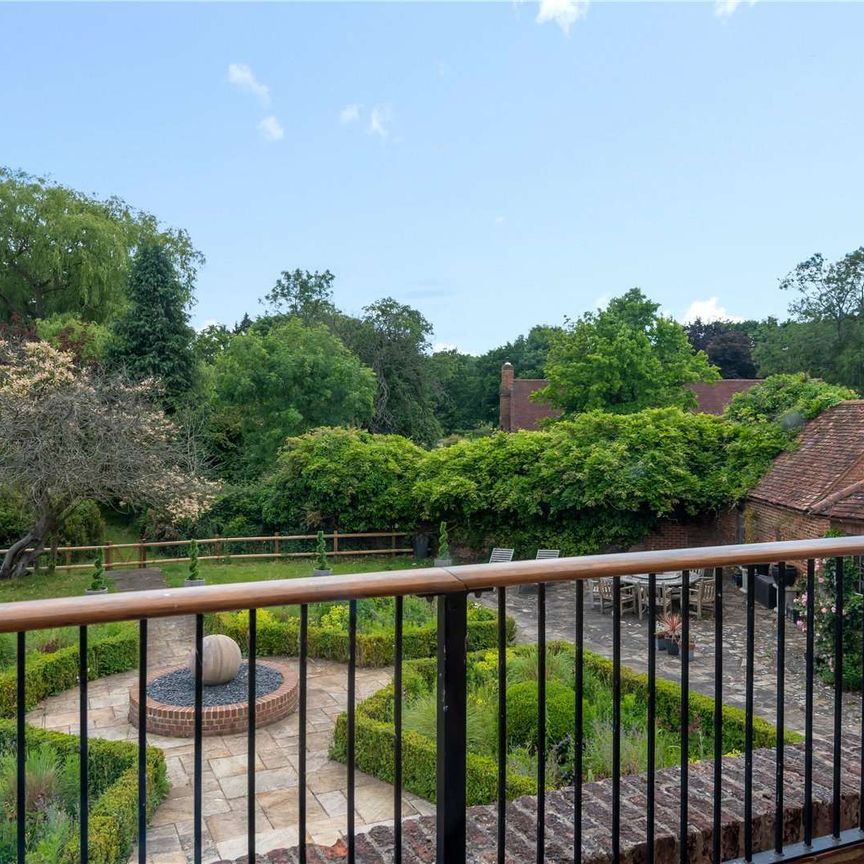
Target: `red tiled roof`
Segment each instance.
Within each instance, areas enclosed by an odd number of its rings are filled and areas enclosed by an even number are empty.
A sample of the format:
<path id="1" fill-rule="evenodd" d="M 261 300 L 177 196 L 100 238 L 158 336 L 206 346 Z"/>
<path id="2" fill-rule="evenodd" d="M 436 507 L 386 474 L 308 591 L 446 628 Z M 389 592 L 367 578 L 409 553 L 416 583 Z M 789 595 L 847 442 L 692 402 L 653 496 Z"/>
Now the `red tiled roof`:
<path id="1" fill-rule="evenodd" d="M 806 512 L 817 512 L 841 519 L 864 519 L 864 409 L 864 401 L 856 400 L 841 403 L 829 409 L 806 425 L 799 438 L 795 450 L 781 454 L 750 494 L 752 498 Z"/>
<path id="2" fill-rule="evenodd" d="M 746 391 L 757 384 L 761 383 L 761 379 L 722 379 L 712 383 L 691 383 L 690 388 L 697 397 L 697 411 L 708 414 L 721 415 L 724 411 L 733 395 Z"/>

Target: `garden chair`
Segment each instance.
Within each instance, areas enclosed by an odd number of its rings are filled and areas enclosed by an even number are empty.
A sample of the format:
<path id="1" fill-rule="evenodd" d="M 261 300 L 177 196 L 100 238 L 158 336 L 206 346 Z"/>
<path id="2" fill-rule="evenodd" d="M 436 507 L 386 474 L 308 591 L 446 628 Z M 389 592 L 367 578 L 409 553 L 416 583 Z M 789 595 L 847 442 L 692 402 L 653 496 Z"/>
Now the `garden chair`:
<path id="1" fill-rule="evenodd" d="M 637 586 L 621 584 L 621 591 L 620 610 L 622 614 L 628 611 L 636 613 L 641 621 L 643 606 L 641 592 Z M 605 614 L 605 610 L 607 606 L 611 611 L 614 607 L 614 591 L 612 578 L 604 578 L 599 581 L 600 608 L 601 614 Z"/>
<path id="2" fill-rule="evenodd" d="M 691 609 L 696 611 L 697 618 L 701 618 L 703 608 L 707 609 L 710 608 L 713 616 L 716 596 L 716 584 L 714 578 L 706 578 L 700 580 L 696 585 L 690 588 L 689 593 L 689 604 Z"/>
<path id="3" fill-rule="evenodd" d="M 514 554 L 514 549 L 508 548 L 495 547 L 492 550 L 488 564 L 489 563 L 508 563 L 512 561 Z"/>
<path id="4" fill-rule="evenodd" d="M 602 612 L 602 599 L 600 593 L 600 580 L 596 579 L 589 579 L 586 580 L 590 596 L 592 608 L 601 608 Z"/>
<path id="5" fill-rule="evenodd" d="M 535 560 L 541 560 L 556 559 L 560 557 L 560 550 L 554 549 L 538 549 Z"/>

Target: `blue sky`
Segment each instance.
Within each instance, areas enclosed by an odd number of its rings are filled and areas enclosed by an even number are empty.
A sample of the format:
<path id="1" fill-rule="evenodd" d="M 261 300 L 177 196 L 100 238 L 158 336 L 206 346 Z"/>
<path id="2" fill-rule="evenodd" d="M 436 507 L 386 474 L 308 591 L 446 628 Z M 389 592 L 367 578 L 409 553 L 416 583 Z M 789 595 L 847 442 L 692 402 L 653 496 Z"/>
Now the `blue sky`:
<path id="1" fill-rule="evenodd" d="M 100 195 L 116 194 L 189 232 L 208 260 L 199 277 L 194 323 L 232 322 L 259 309 L 258 301 L 283 269 L 331 269 L 336 275 L 336 301 L 351 312 L 386 294 L 419 307 L 435 326 L 435 343 L 479 352 L 514 337 L 536 323 L 560 323 L 637 284 L 679 319 L 697 302 L 748 318 L 784 314 L 788 300 L 776 283 L 797 262 L 817 250 L 834 259 L 864 243 L 864 54 L 864 4 L 742 2 L 637 4 L 545 0 L 538 3 L 421 3 L 0 5 L 0 90 L 0 161 Z"/>

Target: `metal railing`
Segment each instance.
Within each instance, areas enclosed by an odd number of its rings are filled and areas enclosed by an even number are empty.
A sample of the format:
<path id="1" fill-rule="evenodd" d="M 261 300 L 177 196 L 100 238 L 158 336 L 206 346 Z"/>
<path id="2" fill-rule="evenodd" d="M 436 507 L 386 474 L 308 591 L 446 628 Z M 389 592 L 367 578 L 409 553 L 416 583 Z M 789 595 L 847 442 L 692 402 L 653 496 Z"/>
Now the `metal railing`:
<path id="1" fill-rule="evenodd" d="M 194 762 L 193 803 L 195 864 L 202 861 L 202 656 L 205 613 L 249 609 L 248 768 L 248 856 L 253 861 L 256 851 L 255 773 L 256 611 L 269 606 L 299 604 L 299 776 L 298 805 L 299 861 L 307 861 L 307 818 L 306 803 L 309 604 L 325 601 L 349 602 L 349 643 L 347 733 L 347 862 L 356 862 L 355 800 L 357 600 L 374 597 L 395 597 L 393 862 L 402 864 L 402 837 L 403 597 L 413 595 L 437 598 L 438 623 L 436 863 L 459 864 L 466 861 L 466 730 L 467 696 L 466 649 L 468 597 L 472 593 L 496 590 L 498 610 L 498 681 L 497 862 L 505 864 L 506 823 L 507 741 L 505 592 L 511 587 L 537 583 L 538 701 L 536 753 L 545 753 L 546 587 L 551 582 L 575 581 L 573 617 L 576 705 L 574 729 L 573 862 L 583 859 L 583 715 L 585 579 L 613 579 L 612 641 L 612 804 L 609 824 L 612 862 L 621 860 L 622 576 L 648 573 L 647 688 L 648 764 L 646 779 L 645 862 L 655 862 L 657 678 L 656 669 L 657 573 L 681 570 L 683 644 L 688 644 L 691 624 L 688 596 L 692 570 L 705 567 L 721 577 L 723 566 L 747 567 L 743 844 L 737 853 L 743 861 L 805 861 L 819 852 L 864 846 L 864 746 L 861 751 L 861 789 L 857 826 L 844 830 L 842 825 L 843 733 L 843 557 L 864 554 L 864 536 L 815 540 L 609 555 L 265 582 L 0 604 L 0 632 L 18 632 L 17 778 L 18 864 L 25 864 L 26 631 L 74 624 L 80 628 L 80 795 L 79 822 L 81 861 L 87 861 L 88 828 L 87 627 L 96 623 L 139 619 L 139 705 L 147 704 L 148 619 L 178 615 L 195 615 Z M 776 727 L 773 849 L 758 850 L 753 829 L 754 678 L 756 565 L 797 561 L 806 561 L 806 587 L 811 599 L 815 585 L 815 561 L 834 558 L 838 571 L 834 644 L 832 777 L 816 779 L 831 790 L 831 831 L 826 837 L 814 837 L 814 604 L 807 611 L 803 804 L 799 838 L 785 842 L 784 771 L 785 620 L 779 613 L 776 626 Z M 723 735 L 723 595 L 721 578 L 717 578 L 714 625 L 713 787 L 711 849 L 713 862 L 723 861 Z M 677 856 L 682 864 L 688 863 L 689 709 L 690 705 L 689 652 L 680 654 L 680 805 Z M 138 737 L 139 771 L 138 860 L 146 864 L 146 711 L 140 711 Z M 546 846 L 545 759 L 537 758 L 536 862 L 543 864 Z"/>

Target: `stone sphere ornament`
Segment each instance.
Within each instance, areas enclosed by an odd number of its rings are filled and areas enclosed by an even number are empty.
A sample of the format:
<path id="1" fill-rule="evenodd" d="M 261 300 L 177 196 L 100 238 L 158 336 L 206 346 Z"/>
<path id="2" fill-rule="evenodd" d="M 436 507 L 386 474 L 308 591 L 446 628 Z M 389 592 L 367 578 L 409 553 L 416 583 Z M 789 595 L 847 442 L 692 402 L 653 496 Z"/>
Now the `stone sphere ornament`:
<path id="1" fill-rule="evenodd" d="M 213 686 L 227 683 L 233 680 L 238 673 L 242 658 L 240 647 L 235 640 L 225 635 L 219 634 L 205 636 L 203 640 L 202 681 L 205 686 Z M 195 668 L 195 653 L 194 648 L 190 655 L 188 665 L 194 676 Z"/>

